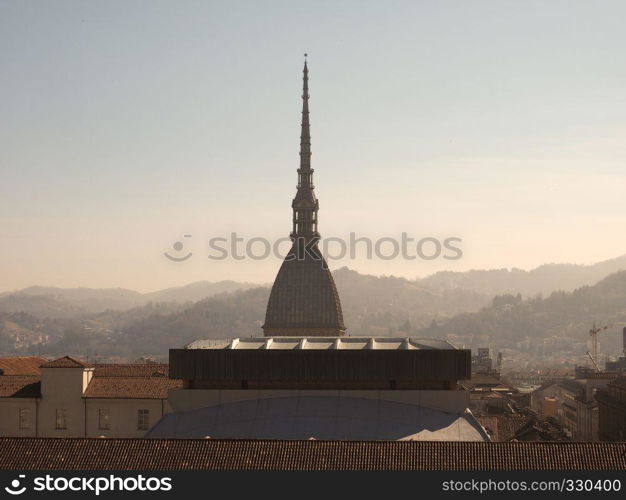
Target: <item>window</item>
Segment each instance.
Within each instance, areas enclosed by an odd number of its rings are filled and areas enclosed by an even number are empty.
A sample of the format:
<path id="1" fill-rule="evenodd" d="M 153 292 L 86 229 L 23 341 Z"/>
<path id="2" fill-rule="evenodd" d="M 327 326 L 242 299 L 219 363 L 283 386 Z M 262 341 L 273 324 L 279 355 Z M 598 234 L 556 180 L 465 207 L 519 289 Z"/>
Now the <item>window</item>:
<path id="1" fill-rule="evenodd" d="M 99 429 L 102 430 L 108 430 L 110 429 L 109 424 L 109 409 L 99 409 Z"/>
<path id="2" fill-rule="evenodd" d="M 20 409 L 19 410 L 19 429 L 29 429 L 30 427 L 30 409 L 26 408 L 22 408 Z"/>
<path id="3" fill-rule="evenodd" d="M 64 409 L 57 409 L 56 412 L 56 424 L 55 428 L 58 430 L 66 430 L 67 428 L 66 417 L 66 410 Z"/>
<path id="4" fill-rule="evenodd" d="M 140 409 L 138 410 L 138 414 L 137 429 L 140 430 L 149 430 L 149 410 L 147 409 Z"/>

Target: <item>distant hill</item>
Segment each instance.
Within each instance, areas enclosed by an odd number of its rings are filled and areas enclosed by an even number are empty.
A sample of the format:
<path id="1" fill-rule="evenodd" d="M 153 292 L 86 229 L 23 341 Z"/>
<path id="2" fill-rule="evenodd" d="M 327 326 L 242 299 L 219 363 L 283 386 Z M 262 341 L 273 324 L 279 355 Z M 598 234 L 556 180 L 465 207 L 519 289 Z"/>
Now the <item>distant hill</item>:
<path id="1" fill-rule="evenodd" d="M 590 265 L 558 264 L 546 264 L 529 271 L 518 269 L 473 270 L 464 272 L 456 272 L 446 271 L 436 273 L 418 281 L 425 287 L 436 289 L 446 289 L 465 288 L 489 296 L 510 293 L 516 294 L 520 293 L 524 296 L 532 296 L 538 294 L 549 294 L 556 290 L 571 291 L 581 286 L 594 284 L 611 274 L 626 269 L 626 254 L 619 257 Z"/>
<path id="2" fill-rule="evenodd" d="M 607 277 L 603 274 L 624 265 L 626 256 L 590 266 L 556 265 L 550 264 L 531 271 L 511 270 L 471 271 L 464 273 L 438 273 L 423 279 L 411 280 L 389 276 L 370 276 L 345 268 L 332 272 L 342 301 L 345 322 L 350 335 L 414 335 L 444 337 L 450 333 L 469 336 L 478 344 L 509 346 L 525 344 L 531 350 L 548 337 L 564 345 L 584 341 L 591 321 L 618 322 L 626 320 L 626 272 L 616 272 Z M 0 352 L 19 352 L 37 354 L 60 354 L 71 351 L 107 355 L 164 355 L 170 347 L 180 346 L 200 338 L 222 338 L 260 335 L 270 287 L 230 281 L 200 282 L 145 294 L 123 289 L 65 289 L 33 287 L 18 292 L 0 295 Z"/>
<path id="3" fill-rule="evenodd" d="M 107 289 L 75 288 L 61 288 L 33 286 L 16 292 L 3 294 L 0 298 L 0 312 L 25 312 L 40 317 L 70 317 L 83 314 L 94 313 L 109 309 L 122 310 L 137 306 L 143 303 L 142 295 L 138 292 L 121 288 Z"/>
<path id="4" fill-rule="evenodd" d="M 443 288 L 437 289 L 423 285 L 421 281 L 412 281 L 404 278 L 363 275 L 344 267 L 334 272 L 333 276 L 340 296 L 346 325 L 352 335 L 394 335 L 398 327 L 408 321 L 412 326 L 420 326 L 428 324 L 436 317 L 453 315 L 462 312 L 475 311 L 490 303 L 491 297 L 465 288 Z"/>
<path id="5" fill-rule="evenodd" d="M 166 315 L 154 314 L 131 324 L 124 330 L 123 336 L 120 340 L 127 344 L 134 353 L 166 353 L 169 348 L 183 346 L 193 340 L 211 338 L 227 338 L 257 336 L 262 335 L 261 328 L 269 295 L 269 287 L 259 287 L 250 289 L 216 295 L 198 302 L 186 309 Z"/>
<path id="6" fill-rule="evenodd" d="M 451 315 L 459 312 L 477 310 L 490 300 L 467 289 L 435 292 L 423 288 L 403 278 L 368 276 L 343 268 L 333 273 L 341 299 L 346 325 L 350 335 L 392 335 L 408 321 L 417 325 L 429 324 L 435 316 L 442 314 Z M 164 315 L 153 314 L 131 324 L 125 329 L 125 339 L 136 350 L 143 346 L 159 346 L 163 349 L 174 346 L 181 346 L 199 338 L 224 338 L 257 336 L 262 335 L 261 327 L 264 319 L 270 287 L 258 287 L 250 289 L 216 295 L 198 302 L 187 308 Z"/>
<path id="7" fill-rule="evenodd" d="M 169 288 L 150 293 L 143 294 L 142 298 L 144 302 L 171 302 L 173 301 L 181 303 L 188 302 L 196 302 L 220 293 L 238 291 L 260 286 L 262 285 L 245 282 L 237 282 L 230 280 L 215 282 L 202 281 L 196 282 L 183 286 Z"/>
<path id="8" fill-rule="evenodd" d="M 182 303 L 195 302 L 219 293 L 228 292 L 250 288 L 258 285 L 228 281 L 212 282 L 202 281 L 179 287 L 170 288 L 143 294 L 135 291 L 121 288 L 107 289 L 75 288 L 62 288 L 34 286 L 10 293 L 0 294 L 0 312 L 24 312 L 42 318 L 64 318 L 81 316 L 98 313 L 109 310 L 120 311 L 126 310 L 153 302 L 175 302 Z"/>
<path id="9" fill-rule="evenodd" d="M 489 345 L 495 348 L 515 347 L 532 352 L 543 352 L 547 349 L 570 349 L 574 343 L 585 343 L 592 320 L 616 325 L 617 333 L 626 322 L 626 271 L 615 273 L 594 285 L 581 287 L 572 292 L 557 291 L 544 298 L 508 294 L 495 296 L 487 306 L 475 312 L 454 313 L 454 309 L 474 308 L 483 296 L 459 290 L 437 293 L 422 289 L 413 282 L 397 278 L 379 278 L 361 275 L 347 269 L 341 269 L 334 273 L 341 297 L 349 335 L 412 335 L 443 338 L 450 333 L 467 337 L 478 345 Z M 268 286 L 215 295 L 187 307 L 165 303 L 137 308 L 124 312 L 102 313 L 89 321 L 92 326 L 98 322 L 120 332 L 113 345 L 135 354 L 165 354 L 170 347 L 180 347 L 196 339 L 244 337 L 262 335 L 261 327 L 269 294 Z M 603 341 L 614 350 L 619 348 L 621 335 L 606 335 Z M 448 314 L 436 313 L 444 309 Z M 104 352 L 101 346 L 97 352 Z"/>
<path id="10" fill-rule="evenodd" d="M 18 293 L 0 297 L 0 313 L 16 313 L 21 312 L 42 318 L 50 318 L 71 317 L 80 315 L 86 313 L 85 309 L 72 302 L 69 302 L 50 295 L 32 296 Z"/>
<path id="11" fill-rule="evenodd" d="M 570 291 L 580 286 L 594 284 L 610 274 L 626 268 L 626 255 L 588 266 L 568 264 L 546 264 L 530 271 L 517 269 L 475 270 L 464 272 L 439 272 L 419 280 L 410 280 L 395 277 L 363 275 L 344 267 L 334 272 L 346 314 L 354 325 L 362 329 L 372 321 L 376 324 L 389 324 L 387 320 L 377 320 L 373 315 L 382 302 L 387 304 L 386 315 L 397 316 L 409 306 L 415 311 L 407 319 L 414 320 L 432 315 L 447 315 L 465 311 L 474 311 L 488 304 L 492 297 L 499 294 L 520 293 L 524 296 L 550 293 L 556 290 Z M 146 293 L 120 288 L 107 289 L 42 287 L 34 286 L 14 292 L 0 294 L 0 312 L 25 312 L 41 318 L 66 318 L 99 313 L 107 310 L 122 311 L 154 302 L 193 303 L 218 294 L 243 290 L 265 285 L 227 280 L 216 282 L 201 281 L 182 286 Z"/>
<path id="12" fill-rule="evenodd" d="M 420 329 L 417 333 L 424 336 L 443 337 L 451 333 L 470 339 L 472 345 L 476 347 L 481 343 L 490 345 L 495 348 L 520 347 L 529 352 L 539 352 L 546 349 L 546 339 L 550 339 L 551 349 L 571 349 L 576 342 L 582 344 L 581 349 L 585 352 L 589 329 L 594 320 L 598 321 L 598 325 L 612 325 L 611 329 L 600 339 L 612 352 L 621 352 L 621 330 L 626 324 L 626 271 L 621 271 L 610 275 L 593 286 L 583 286 L 571 292 L 557 291 L 544 298 L 538 297 L 523 299 L 521 295 L 501 295 L 494 298 L 491 305 L 477 312 L 460 314 L 434 323 L 426 328 Z"/>

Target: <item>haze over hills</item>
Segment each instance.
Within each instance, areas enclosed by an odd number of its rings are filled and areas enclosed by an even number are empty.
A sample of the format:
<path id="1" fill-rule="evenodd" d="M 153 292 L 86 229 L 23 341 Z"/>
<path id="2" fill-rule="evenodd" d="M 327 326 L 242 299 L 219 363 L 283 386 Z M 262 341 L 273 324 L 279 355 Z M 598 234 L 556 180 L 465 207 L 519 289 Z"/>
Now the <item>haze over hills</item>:
<path id="1" fill-rule="evenodd" d="M 545 264 L 529 271 L 515 268 L 510 269 L 474 270 L 463 272 L 442 271 L 424 278 L 420 282 L 423 286 L 446 289 L 451 288 L 466 288 L 490 296 L 509 293 L 515 294 L 520 293 L 524 296 L 533 296 L 537 294 L 549 294 L 557 290 L 570 291 L 582 286 L 594 284 L 611 274 L 621 270 L 626 270 L 626 254 L 622 256 L 590 265 L 562 264 Z"/>
<path id="2" fill-rule="evenodd" d="M 333 273 L 341 299 L 348 333 L 352 335 L 412 335 L 443 337 L 450 333 L 467 336 L 471 344 L 493 340 L 494 345 L 531 344 L 546 338 L 583 342 L 591 317 L 603 321 L 622 321 L 626 302 L 626 273 L 620 271 L 604 278 L 604 273 L 623 266 L 626 256 L 590 266 L 546 265 L 532 271 L 511 270 L 471 271 L 464 273 L 440 273 L 420 280 L 362 275 L 345 267 Z M 164 355 L 170 347 L 183 345 L 198 338 L 217 338 L 260 335 L 270 287 L 228 281 L 216 283 L 202 282 L 145 294 L 123 289 L 62 289 L 35 287 L 0 296 L 0 351 L 61 354 L 69 352 L 108 355 Z M 576 291 L 557 290 L 544 299 L 536 295 L 547 287 L 549 278 L 563 289 L 574 287 Z M 593 280 L 599 276 L 605 279 L 594 285 Z"/>
<path id="3" fill-rule="evenodd" d="M 362 307 L 365 307 L 375 289 L 381 288 L 393 294 L 398 293 L 401 301 L 403 292 L 409 295 L 421 294 L 426 311 L 444 314 L 461 310 L 474 310 L 488 303 L 494 295 L 509 293 L 520 293 L 524 296 L 550 293 L 556 290 L 569 291 L 587 284 L 594 284 L 610 274 L 626 268 L 626 254 L 616 258 L 590 265 L 560 264 L 546 264 L 529 271 L 514 268 L 510 269 L 474 270 L 462 272 L 442 271 L 421 279 L 411 280 L 395 277 L 363 275 L 344 267 L 333 273 L 343 296 L 358 292 L 361 287 L 368 288 L 369 292 L 363 296 Z M 169 288 L 147 293 L 121 288 L 105 289 L 81 288 L 64 288 L 33 286 L 17 291 L 0 293 L 0 312 L 25 312 L 41 317 L 71 317 L 82 314 L 92 314 L 108 310 L 125 310 L 152 302 L 195 302 L 219 293 L 234 291 L 269 285 L 226 280 L 218 282 L 199 281 L 182 286 Z M 443 292 L 451 300 L 441 301 L 434 298 Z M 358 287 L 353 290 L 349 283 L 358 283 Z M 433 295 L 433 300 L 429 302 L 427 295 Z"/>
<path id="4" fill-rule="evenodd" d="M 178 287 L 174 287 L 147 293 L 141 293 L 131 290 L 120 288 L 109 289 L 75 288 L 62 288 L 33 286 L 14 292 L 0 294 L 0 312 L 24 312 L 43 318 L 48 317 L 53 318 L 74 317 L 79 315 L 94 314 L 109 310 L 123 311 L 153 302 L 176 302 L 180 303 L 195 302 L 219 293 L 230 292 L 246 289 L 257 285 L 249 283 L 240 283 L 228 280 L 217 282 L 201 281 Z"/>
<path id="5" fill-rule="evenodd" d="M 181 303 L 188 302 L 195 302 L 220 293 L 231 292 L 257 287 L 263 285 L 245 282 L 237 282 L 230 280 L 216 282 L 200 281 L 183 286 L 167 288 L 154 292 L 141 294 L 145 302 L 166 302 L 173 301 Z"/>
<path id="6" fill-rule="evenodd" d="M 538 296 L 525 299 L 520 295 L 507 294 L 494 297 L 489 305 L 475 312 L 433 316 L 429 313 L 420 313 L 420 302 L 425 296 L 420 293 L 406 293 L 406 282 L 393 278 L 378 291 L 379 295 L 367 295 L 372 288 L 365 287 L 364 292 L 369 298 L 366 305 L 352 301 L 359 296 L 347 294 L 343 300 L 349 335 L 393 335 L 447 338 L 450 333 L 468 347 L 489 346 L 506 351 L 513 349 L 535 357 L 561 351 L 583 358 L 587 348 L 588 330 L 593 320 L 614 326 L 601 338 L 607 352 L 620 353 L 621 327 L 626 324 L 626 270 L 611 275 L 593 286 L 584 286 L 571 292 L 557 291 L 544 298 Z M 260 335 L 269 291 L 266 286 L 219 294 L 192 304 L 152 303 L 125 311 L 108 311 L 84 318 L 42 320 L 24 313 L 1 313 L 0 350 L 44 354 L 80 353 L 92 356 L 96 354 L 107 356 L 165 355 L 170 347 L 182 346 L 191 341 L 202 338 L 227 338 Z M 9 341 L 16 332 L 22 337 L 47 335 L 48 339 L 43 343 L 12 349 Z M 346 270 L 337 280 L 356 278 L 356 286 L 363 289 L 362 276 Z M 377 300 L 384 295 L 387 300 Z"/>
<path id="7" fill-rule="evenodd" d="M 477 312 L 461 314 L 435 322 L 428 327 L 415 331 L 420 336 L 444 337 L 450 333 L 461 337 L 466 345 L 474 347 L 487 343 L 493 348 L 505 350 L 512 347 L 536 355 L 559 350 L 573 352 L 583 355 L 588 350 L 589 330 L 593 321 L 597 321 L 599 326 L 610 325 L 600 338 L 601 344 L 606 346 L 605 353 L 611 352 L 617 354 L 622 352 L 622 329 L 626 324 L 626 271 L 620 271 L 605 278 L 593 286 L 583 286 L 571 292 L 557 291 L 544 298 L 539 296 L 525 299 L 520 295 L 507 294 L 494 297 L 491 305 Z"/>

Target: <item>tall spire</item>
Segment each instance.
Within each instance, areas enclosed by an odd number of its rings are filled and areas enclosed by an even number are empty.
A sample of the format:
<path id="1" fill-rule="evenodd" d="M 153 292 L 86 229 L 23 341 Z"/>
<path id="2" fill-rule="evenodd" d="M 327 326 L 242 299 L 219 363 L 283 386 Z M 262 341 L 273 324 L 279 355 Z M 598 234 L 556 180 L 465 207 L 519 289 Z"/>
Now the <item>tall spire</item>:
<path id="1" fill-rule="evenodd" d="M 263 330 L 265 336 L 342 336 L 345 332 L 345 328 L 339 296 L 331 273 L 319 247 L 318 218 L 319 203 L 315 196 L 311 163 L 311 145 L 309 116 L 308 67 L 305 59 L 303 74 L 302 113 L 297 193 L 292 202 L 293 220 L 293 228 L 291 233 L 292 247 L 282 264 L 274 282 L 268 302 Z"/>
<path id="2" fill-rule="evenodd" d="M 300 169 L 304 170 L 310 168 L 311 150 L 310 133 L 309 112 L 308 99 L 309 101 L 308 84 L 308 74 L 307 59 L 306 61 L 307 54 L 305 54 L 305 59 L 303 73 L 303 91 L 302 98 L 303 102 L 302 111 L 301 132 L 300 153 Z"/>
<path id="3" fill-rule="evenodd" d="M 302 111 L 300 145 L 300 165 L 298 169 L 298 182 L 296 195 L 292 202 L 293 214 L 293 228 L 291 234 L 291 239 L 307 242 L 313 239 L 319 239 L 319 234 L 317 230 L 317 216 L 319 205 L 314 193 L 313 172 L 311 165 L 311 146 L 309 112 L 308 69 L 305 53 L 305 61 L 303 71 Z"/>

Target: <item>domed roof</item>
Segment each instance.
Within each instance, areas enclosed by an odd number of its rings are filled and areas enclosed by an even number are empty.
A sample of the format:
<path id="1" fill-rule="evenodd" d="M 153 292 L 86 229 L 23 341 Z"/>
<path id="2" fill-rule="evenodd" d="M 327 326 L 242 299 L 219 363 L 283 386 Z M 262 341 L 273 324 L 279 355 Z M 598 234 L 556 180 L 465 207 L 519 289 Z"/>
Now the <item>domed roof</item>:
<path id="1" fill-rule="evenodd" d="M 263 329 L 266 336 L 280 335 L 303 336 L 342 336 L 345 329 L 340 301 L 332 275 L 316 244 L 307 252 L 298 252 L 294 245 L 285 259 L 274 282 L 268 303 Z"/>
<path id="2" fill-rule="evenodd" d="M 166 414 L 145 436 L 151 438 L 172 438 L 195 439 L 209 436 L 214 439 L 253 439 L 306 440 L 310 438 L 321 440 L 341 440 L 378 441 L 401 440 L 450 441 L 488 441 L 489 437 L 472 414 L 464 409 L 451 412 L 419 405 L 373 397 L 367 398 L 354 397 L 336 392 L 332 395 L 308 395 L 306 390 L 299 394 L 282 397 L 256 398 L 246 400 L 226 402 L 211 406 Z"/>

